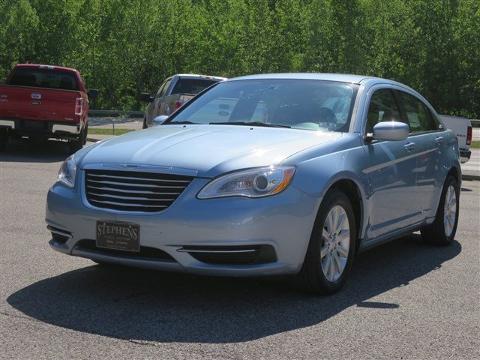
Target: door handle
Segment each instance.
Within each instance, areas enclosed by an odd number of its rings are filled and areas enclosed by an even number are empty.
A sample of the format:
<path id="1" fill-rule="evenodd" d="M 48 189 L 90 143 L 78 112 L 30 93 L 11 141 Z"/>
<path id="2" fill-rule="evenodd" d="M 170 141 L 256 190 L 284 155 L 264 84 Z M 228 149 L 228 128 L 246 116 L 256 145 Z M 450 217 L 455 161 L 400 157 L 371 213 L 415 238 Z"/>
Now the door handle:
<path id="1" fill-rule="evenodd" d="M 407 151 L 411 152 L 415 150 L 415 143 L 410 142 L 406 144 L 405 143 L 404 147 Z"/>
<path id="2" fill-rule="evenodd" d="M 444 138 L 441 136 L 439 136 L 435 138 L 435 141 L 437 144 L 441 144 L 442 143 Z"/>

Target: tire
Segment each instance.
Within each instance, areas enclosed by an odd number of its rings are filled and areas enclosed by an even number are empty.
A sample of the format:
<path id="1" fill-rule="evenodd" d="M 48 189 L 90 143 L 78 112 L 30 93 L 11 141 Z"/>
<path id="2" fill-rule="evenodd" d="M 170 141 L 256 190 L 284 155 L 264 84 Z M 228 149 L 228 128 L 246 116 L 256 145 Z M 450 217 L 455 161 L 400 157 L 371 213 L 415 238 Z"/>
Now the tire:
<path id="1" fill-rule="evenodd" d="M 82 129 L 77 139 L 73 140 L 71 140 L 69 144 L 71 153 L 74 153 L 81 149 L 86 143 L 88 127 L 88 125 Z"/>
<path id="2" fill-rule="evenodd" d="M 426 226 L 421 229 L 421 234 L 424 241 L 434 245 L 446 246 L 452 243 L 455 236 L 458 223 L 459 211 L 459 201 L 460 191 L 458 181 L 453 176 L 449 175 L 447 178 L 443 187 L 439 204 L 434 222 L 430 225 Z"/>
<path id="3" fill-rule="evenodd" d="M 307 251 L 303 267 L 300 274 L 304 286 L 307 291 L 321 294 L 331 294 L 336 292 L 342 288 L 351 270 L 356 251 L 356 246 L 357 236 L 354 212 L 350 201 L 344 193 L 338 190 L 334 190 L 326 194 L 316 219 Z M 339 227 L 334 225 L 333 219 L 341 219 L 340 227 L 344 235 L 340 237 Z M 348 225 L 349 233 L 345 233 L 346 225 Z"/>
<path id="4" fill-rule="evenodd" d="M 0 151 L 5 151 L 6 149 L 9 138 L 8 129 L 0 129 Z"/>
<path id="5" fill-rule="evenodd" d="M 142 129 L 147 129 L 148 127 L 146 120 L 146 116 L 143 121 Z"/>
<path id="6" fill-rule="evenodd" d="M 88 123 L 87 123 L 84 128 L 82 135 L 82 143 L 83 147 L 85 144 L 86 146 L 88 134 Z"/>

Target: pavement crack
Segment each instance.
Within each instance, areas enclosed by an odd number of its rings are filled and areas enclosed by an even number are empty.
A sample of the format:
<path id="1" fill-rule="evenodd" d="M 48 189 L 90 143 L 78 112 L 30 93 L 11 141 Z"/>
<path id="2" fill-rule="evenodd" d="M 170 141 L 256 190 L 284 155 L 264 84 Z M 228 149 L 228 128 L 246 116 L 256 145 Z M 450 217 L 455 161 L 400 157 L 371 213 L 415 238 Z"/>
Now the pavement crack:
<path id="1" fill-rule="evenodd" d="M 128 339 L 128 343 L 129 342 L 133 344 L 143 346 L 157 347 L 161 344 L 154 342 L 150 341 L 138 340 L 132 339 Z"/>

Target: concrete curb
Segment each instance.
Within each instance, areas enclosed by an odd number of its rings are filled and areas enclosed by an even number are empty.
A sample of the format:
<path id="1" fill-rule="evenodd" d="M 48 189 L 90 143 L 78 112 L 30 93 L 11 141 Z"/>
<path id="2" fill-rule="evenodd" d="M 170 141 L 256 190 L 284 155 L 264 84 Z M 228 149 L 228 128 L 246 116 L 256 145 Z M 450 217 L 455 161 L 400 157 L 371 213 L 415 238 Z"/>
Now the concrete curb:
<path id="1" fill-rule="evenodd" d="M 462 173 L 462 180 L 473 181 L 480 181 L 480 174 L 465 173 L 467 174 Z"/>

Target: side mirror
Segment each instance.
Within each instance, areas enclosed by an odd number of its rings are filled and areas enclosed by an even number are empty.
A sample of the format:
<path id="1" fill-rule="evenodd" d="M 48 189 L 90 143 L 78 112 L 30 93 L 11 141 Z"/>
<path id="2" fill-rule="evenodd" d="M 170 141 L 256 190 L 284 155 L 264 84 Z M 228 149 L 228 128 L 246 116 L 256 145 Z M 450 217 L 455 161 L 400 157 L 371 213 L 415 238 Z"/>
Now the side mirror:
<path id="1" fill-rule="evenodd" d="M 153 101 L 154 97 L 152 96 L 148 93 L 141 93 L 140 95 L 139 93 L 138 100 L 141 101 L 146 102 L 148 103 Z"/>
<path id="2" fill-rule="evenodd" d="M 87 94 L 90 99 L 94 99 L 98 97 L 98 93 L 99 93 L 98 89 L 89 89 L 87 93 Z"/>
<path id="3" fill-rule="evenodd" d="M 153 125 L 155 126 L 162 125 L 168 118 L 168 116 L 166 115 L 159 115 L 153 119 Z"/>
<path id="4" fill-rule="evenodd" d="M 378 140 L 382 140 L 397 141 L 406 139 L 409 135 L 409 125 L 402 122 L 396 121 L 386 121 L 384 122 L 380 122 L 375 125 L 373 129 L 373 139 Z"/>
<path id="5" fill-rule="evenodd" d="M 96 89 L 92 89 L 88 90 L 87 94 L 89 99 L 95 99 L 98 95 L 98 90 Z"/>

